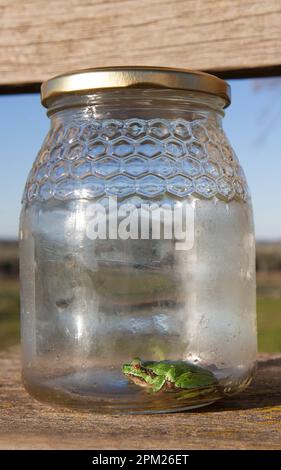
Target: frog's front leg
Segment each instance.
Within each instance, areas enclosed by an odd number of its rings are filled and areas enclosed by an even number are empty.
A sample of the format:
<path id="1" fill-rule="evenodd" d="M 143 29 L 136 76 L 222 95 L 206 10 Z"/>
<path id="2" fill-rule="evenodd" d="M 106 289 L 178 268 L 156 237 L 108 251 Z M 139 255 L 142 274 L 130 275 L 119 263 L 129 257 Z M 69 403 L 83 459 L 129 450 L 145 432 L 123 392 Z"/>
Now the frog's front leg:
<path id="1" fill-rule="evenodd" d="M 176 365 L 170 365 L 169 369 L 166 371 L 165 376 L 166 379 L 169 383 L 177 385 L 176 384 L 177 378 L 179 374 Z"/>
<path id="2" fill-rule="evenodd" d="M 159 376 L 150 380 L 150 382 L 152 385 L 152 390 L 153 392 L 157 392 L 161 390 L 161 389 L 164 385 L 166 381 L 164 376 Z"/>

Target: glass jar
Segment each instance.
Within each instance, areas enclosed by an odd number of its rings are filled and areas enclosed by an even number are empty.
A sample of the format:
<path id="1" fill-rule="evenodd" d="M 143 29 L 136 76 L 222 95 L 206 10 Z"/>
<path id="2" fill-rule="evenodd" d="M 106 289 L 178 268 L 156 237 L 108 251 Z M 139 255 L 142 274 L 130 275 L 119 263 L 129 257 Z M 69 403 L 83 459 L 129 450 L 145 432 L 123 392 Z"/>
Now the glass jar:
<path id="1" fill-rule="evenodd" d="M 228 84 L 212 75 L 180 70 L 144 68 L 113 68 L 87 70 L 54 78 L 42 85 L 42 99 L 51 120 L 51 127 L 29 175 L 24 193 L 20 230 L 21 315 L 24 385 L 34 397 L 52 404 L 103 412 L 162 412 L 183 410 L 206 405 L 244 389 L 251 381 L 256 358 L 255 271 L 255 245 L 251 203 L 244 173 L 222 127 L 223 110 L 230 102 Z"/>

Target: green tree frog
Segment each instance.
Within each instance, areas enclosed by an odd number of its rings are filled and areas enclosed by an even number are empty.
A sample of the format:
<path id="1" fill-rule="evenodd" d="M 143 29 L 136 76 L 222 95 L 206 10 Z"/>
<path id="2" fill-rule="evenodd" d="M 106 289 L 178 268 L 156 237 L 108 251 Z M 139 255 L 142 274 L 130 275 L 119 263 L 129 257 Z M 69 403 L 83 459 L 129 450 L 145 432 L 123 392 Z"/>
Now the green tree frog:
<path id="1" fill-rule="evenodd" d="M 150 389 L 154 392 L 169 390 L 189 389 L 189 392 L 200 389 L 211 388 L 215 390 L 217 380 L 212 372 L 199 366 L 182 361 L 148 361 L 142 362 L 139 358 L 135 358 L 129 363 L 123 364 L 122 369 L 123 373 L 132 381 L 136 384 Z"/>

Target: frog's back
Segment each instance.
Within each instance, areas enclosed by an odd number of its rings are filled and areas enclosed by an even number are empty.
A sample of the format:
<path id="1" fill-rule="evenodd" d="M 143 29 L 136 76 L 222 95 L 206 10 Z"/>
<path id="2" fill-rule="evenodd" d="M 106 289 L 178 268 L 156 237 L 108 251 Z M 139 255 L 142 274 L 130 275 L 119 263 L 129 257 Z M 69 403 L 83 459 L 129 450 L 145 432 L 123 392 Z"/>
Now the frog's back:
<path id="1" fill-rule="evenodd" d="M 178 377 L 185 373 L 200 374 L 206 375 L 213 378 L 213 373 L 207 369 L 184 361 L 170 361 L 166 360 L 164 361 L 149 361 L 143 362 L 143 367 L 149 370 L 158 375 L 165 375 L 169 372 L 173 370 L 176 377 Z"/>
<path id="2" fill-rule="evenodd" d="M 192 364 L 189 364 L 183 361 L 170 361 L 167 360 L 163 361 L 147 361 L 143 363 L 143 365 L 146 369 L 150 370 L 156 374 L 159 375 L 164 375 L 168 373 L 169 371 L 173 370 L 175 371 L 177 376 L 178 376 L 186 372 L 197 372 L 202 369 L 201 368 Z"/>

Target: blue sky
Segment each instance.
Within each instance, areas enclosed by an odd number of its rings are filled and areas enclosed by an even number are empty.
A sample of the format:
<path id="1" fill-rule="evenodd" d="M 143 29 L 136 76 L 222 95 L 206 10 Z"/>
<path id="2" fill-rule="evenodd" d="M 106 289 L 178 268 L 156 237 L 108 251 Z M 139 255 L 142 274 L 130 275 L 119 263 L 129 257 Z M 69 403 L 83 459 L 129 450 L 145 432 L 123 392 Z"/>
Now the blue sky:
<path id="1" fill-rule="evenodd" d="M 251 191 L 254 209 L 256 232 L 257 239 L 275 240 L 281 238 L 281 207 L 280 203 L 281 183 L 281 151 L 280 147 L 281 109 L 281 83 L 275 79 L 264 79 L 262 80 L 235 80 L 229 81 L 232 89 L 232 104 L 226 111 L 226 116 L 224 120 L 224 127 L 239 158 L 246 174 Z M 29 95 L 0 96 L 0 130 L 1 144 L 0 157 L 1 161 L 0 184 L 0 239 L 17 237 L 21 195 L 28 172 L 49 126 L 49 121 L 41 104 L 39 94 Z"/>

